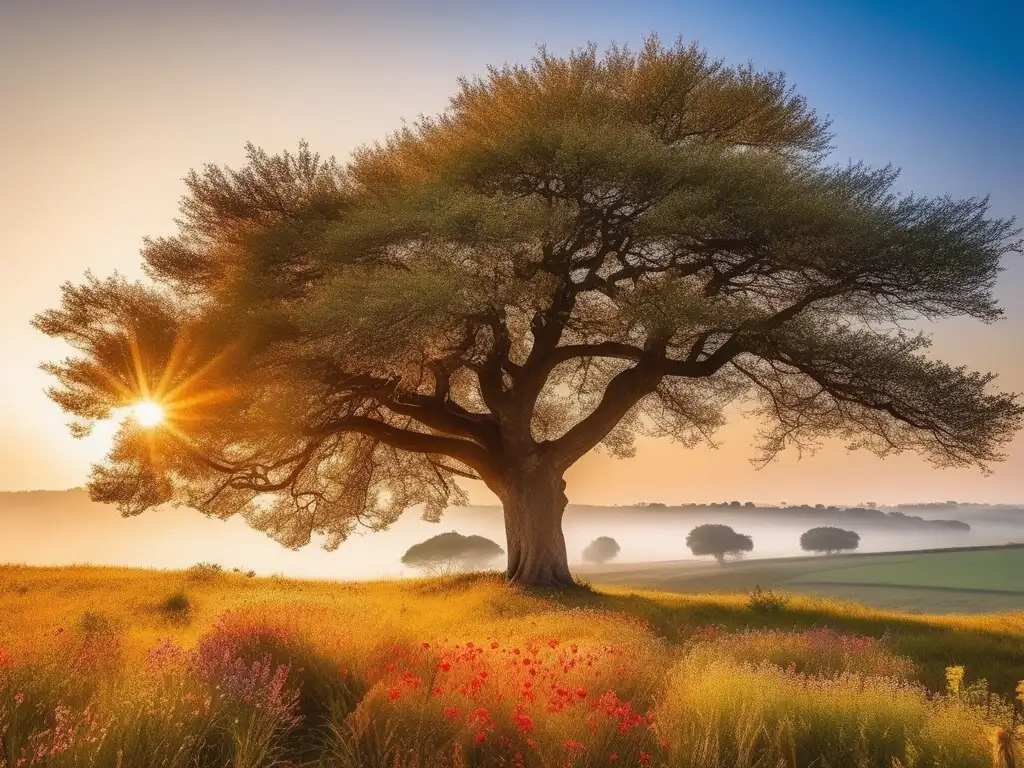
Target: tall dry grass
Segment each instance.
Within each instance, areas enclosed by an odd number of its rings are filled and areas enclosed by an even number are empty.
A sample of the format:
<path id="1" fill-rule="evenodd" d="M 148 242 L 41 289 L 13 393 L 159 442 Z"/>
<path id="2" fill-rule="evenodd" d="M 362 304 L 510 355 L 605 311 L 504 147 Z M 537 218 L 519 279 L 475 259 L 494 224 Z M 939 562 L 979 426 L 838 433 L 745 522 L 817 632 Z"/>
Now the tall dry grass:
<path id="1" fill-rule="evenodd" d="M 1007 709 L 992 710 L 957 695 L 935 696 L 917 684 L 899 678 L 866 676 L 855 672 L 808 675 L 761 662 L 756 664 L 738 662 L 732 655 L 711 647 L 702 647 L 691 652 L 674 666 L 666 693 L 657 710 L 658 727 L 674 735 L 668 761 L 670 765 L 697 768 L 724 766 L 928 766 L 948 768 L 992 766 L 992 737 L 998 722 L 1008 717 Z"/>

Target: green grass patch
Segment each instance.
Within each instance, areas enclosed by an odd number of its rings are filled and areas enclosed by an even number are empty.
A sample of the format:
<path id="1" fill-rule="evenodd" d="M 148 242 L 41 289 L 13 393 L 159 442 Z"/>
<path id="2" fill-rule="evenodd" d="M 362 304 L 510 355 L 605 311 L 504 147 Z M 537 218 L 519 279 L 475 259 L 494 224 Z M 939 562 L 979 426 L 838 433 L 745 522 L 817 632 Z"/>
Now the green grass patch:
<path id="1" fill-rule="evenodd" d="M 837 567 L 827 567 L 792 578 L 788 583 L 793 584 L 808 582 L 947 589 L 960 591 L 977 590 L 1019 593 L 1024 604 L 1024 548 L 980 551 L 963 551 L 948 553 L 933 553 L 892 557 L 880 562 L 871 560 L 847 563 Z"/>
<path id="2" fill-rule="evenodd" d="M 926 613 L 995 613 L 1021 610 L 1024 606 L 1024 547 L 986 547 L 951 551 L 887 554 L 855 554 L 754 560 L 718 565 L 689 561 L 582 568 L 582 573 L 596 584 L 685 593 L 724 593 L 749 592 L 757 587 L 857 602 L 885 609 Z"/>

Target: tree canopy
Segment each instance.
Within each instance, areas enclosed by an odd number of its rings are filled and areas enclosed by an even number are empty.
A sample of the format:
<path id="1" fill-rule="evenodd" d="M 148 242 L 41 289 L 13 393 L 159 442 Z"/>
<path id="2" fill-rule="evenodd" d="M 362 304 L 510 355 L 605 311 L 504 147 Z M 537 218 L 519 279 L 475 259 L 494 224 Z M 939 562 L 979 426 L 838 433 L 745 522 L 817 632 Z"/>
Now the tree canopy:
<path id="1" fill-rule="evenodd" d="M 453 570 L 465 570 L 482 569 L 506 552 L 496 542 L 478 535 L 465 536 L 453 531 L 434 536 L 409 548 L 400 561 L 407 566 L 424 570 L 431 573 L 447 572 Z"/>
<path id="2" fill-rule="evenodd" d="M 753 540 L 751 536 L 738 533 L 729 526 L 721 524 L 702 524 L 691 530 L 686 539 L 686 545 L 695 556 L 713 556 L 722 564 L 728 556 L 741 557 L 746 553 L 753 550 Z"/>
<path id="3" fill-rule="evenodd" d="M 64 285 L 61 306 L 35 318 L 41 332 L 70 341 L 76 354 L 46 367 L 58 381 L 50 396 L 76 418 L 75 434 L 143 397 L 161 403 L 168 418 L 150 431 L 128 421 L 88 484 L 93 497 L 132 515 L 171 501 L 223 518 L 238 514 L 288 547 L 302 547 L 317 533 L 335 548 L 359 525 L 382 530 L 415 505 L 431 520 L 465 497 L 458 478 L 480 478 L 505 507 L 509 577 L 526 583 L 571 584 L 561 526 L 565 470 L 596 446 L 627 457 L 635 434 L 669 437 L 688 445 L 711 439 L 731 404 L 745 404 L 763 424 L 757 461 L 768 462 L 784 448 L 811 449 L 829 435 L 882 455 L 914 449 L 940 466 L 988 466 L 1020 425 L 1023 410 L 1013 395 L 992 389 L 993 377 L 930 358 L 928 337 L 907 330 L 911 320 L 969 317 L 988 323 L 1001 317 L 992 292 L 1003 254 L 1021 250 L 1012 221 L 989 217 L 987 200 L 898 194 L 895 169 L 825 165 L 829 126 L 779 74 L 713 60 L 698 46 L 648 39 L 639 50 L 583 48 L 563 58 L 542 50 L 529 65 L 507 65 L 461 82 L 445 113 L 418 120 L 342 163 L 309 150 L 271 155 L 250 145 L 247 164 L 237 171 L 212 165 L 188 175 L 177 234 L 145 240 L 142 255 L 150 282 L 132 282 L 117 276 Z"/>
<path id="4" fill-rule="evenodd" d="M 800 538 L 800 545 L 802 550 L 807 551 L 831 553 L 846 550 L 853 550 L 859 546 L 860 536 L 856 532 L 835 527 L 826 526 L 813 528 L 802 534 Z"/>
<path id="5" fill-rule="evenodd" d="M 617 557 L 620 551 L 620 547 L 618 543 L 613 537 L 601 536 L 589 543 L 582 553 L 583 562 L 601 564 L 609 561 Z"/>

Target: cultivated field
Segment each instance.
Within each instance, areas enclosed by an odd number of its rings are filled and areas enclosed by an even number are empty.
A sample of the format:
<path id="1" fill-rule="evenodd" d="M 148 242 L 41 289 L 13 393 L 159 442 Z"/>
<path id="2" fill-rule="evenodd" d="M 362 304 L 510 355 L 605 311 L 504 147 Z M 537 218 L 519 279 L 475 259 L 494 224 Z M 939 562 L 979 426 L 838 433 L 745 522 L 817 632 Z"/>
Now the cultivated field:
<path id="1" fill-rule="evenodd" d="M 676 561 L 670 562 L 579 567 L 580 574 L 597 584 L 627 586 L 676 592 L 727 592 L 748 591 L 758 585 L 808 595 L 837 598 L 900 611 L 940 613 L 988 613 L 1024 610 L 1024 547 L 1008 546 L 939 551 L 880 554 L 856 554 L 741 561 L 719 565 L 713 562 Z"/>
<path id="2" fill-rule="evenodd" d="M 756 766 L 988 766 L 1015 746 L 1024 694 L 1024 614 L 968 617 L 915 616 L 802 597 L 783 603 L 736 596 L 684 595 L 607 589 L 543 595 L 511 589 L 496 574 L 357 584 L 253 578 L 202 567 L 177 573 L 105 568 L 37 568 L 0 566 L 0 766 L 233 768 L 441 768 L 445 766 L 664 766 L 752 768 Z"/>

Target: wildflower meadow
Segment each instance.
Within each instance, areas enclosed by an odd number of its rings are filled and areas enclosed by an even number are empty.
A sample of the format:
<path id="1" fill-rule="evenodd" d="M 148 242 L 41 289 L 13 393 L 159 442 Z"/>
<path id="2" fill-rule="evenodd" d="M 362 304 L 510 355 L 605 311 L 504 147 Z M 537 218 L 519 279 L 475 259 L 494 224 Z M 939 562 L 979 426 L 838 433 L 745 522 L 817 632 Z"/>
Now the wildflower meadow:
<path id="1" fill-rule="evenodd" d="M 781 609 L 763 612 L 745 596 L 677 596 L 582 589 L 574 595 L 523 592 L 490 575 L 358 584 L 259 579 L 227 573 L 4 567 L 0 571 L 0 767 L 40 766 L 287 767 L 439 768 L 443 766 L 682 766 L 721 767 L 786 766 L 1009 766 L 1020 749 L 1024 677 L 1024 620 L 1018 615 L 966 618 L 914 617 L 792 597 Z"/>

